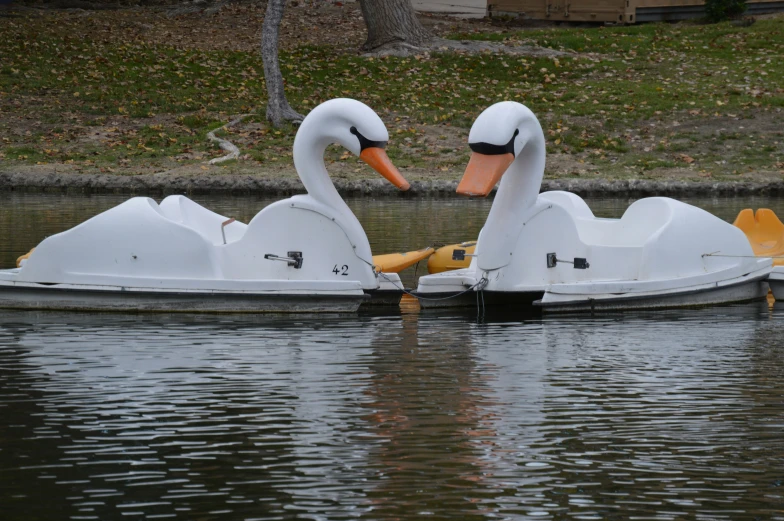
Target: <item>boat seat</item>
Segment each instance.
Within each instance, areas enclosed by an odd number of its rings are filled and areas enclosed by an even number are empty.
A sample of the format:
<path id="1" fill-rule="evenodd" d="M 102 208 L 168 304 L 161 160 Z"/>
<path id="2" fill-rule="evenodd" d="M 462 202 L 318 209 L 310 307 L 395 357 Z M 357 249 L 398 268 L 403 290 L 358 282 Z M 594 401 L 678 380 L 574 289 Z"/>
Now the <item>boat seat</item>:
<path id="1" fill-rule="evenodd" d="M 733 224 L 745 233 L 756 256 L 774 257 L 773 262 L 774 266 L 784 266 L 784 225 L 771 209 L 761 208 L 755 212 L 751 209 L 744 209 L 737 216 Z"/>
<path id="2" fill-rule="evenodd" d="M 592 212 L 583 199 L 574 193 L 563 191 L 548 191 L 540 194 L 539 199 L 557 204 L 567 210 L 574 218 L 591 219 L 595 218 Z"/>
<path id="3" fill-rule="evenodd" d="M 216 213 L 181 195 L 175 195 L 165 198 L 159 205 L 160 211 L 165 217 L 175 222 L 188 227 L 197 232 L 214 245 L 218 246 L 235 241 L 242 237 L 246 229 L 246 225 L 237 221 L 233 221 L 229 224 L 222 224 L 229 221 L 229 218 Z"/>
<path id="4" fill-rule="evenodd" d="M 671 206 L 665 201 L 659 198 L 648 198 L 637 201 L 631 205 L 620 219 L 584 218 L 576 218 L 575 222 L 579 236 L 586 245 L 611 247 L 632 248 L 641 248 L 658 232 L 669 223 L 672 213 Z"/>

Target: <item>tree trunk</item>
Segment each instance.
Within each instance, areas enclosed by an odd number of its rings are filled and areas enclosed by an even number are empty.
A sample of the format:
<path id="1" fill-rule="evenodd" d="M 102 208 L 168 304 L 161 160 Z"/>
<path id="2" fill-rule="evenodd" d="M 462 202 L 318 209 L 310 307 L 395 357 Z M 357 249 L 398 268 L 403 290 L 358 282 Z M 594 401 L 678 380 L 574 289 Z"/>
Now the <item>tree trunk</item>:
<path id="1" fill-rule="evenodd" d="M 410 0 L 360 0 L 361 10 L 368 29 L 368 37 L 361 49 L 368 51 L 378 51 L 381 47 L 390 46 L 418 47 L 426 43 L 433 38 L 432 34 L 422 26 L 417 18 Z"/>
<path id="2" fill-rule="evenodd" d="M 275 127 L 279 127 L 284 121 L 301 122 L 305 117 L 291 108 L 285 96 L 284 85 L 279 63 L 278 50 L 279 29 L 285 6 L 286 0 L 268 0 L 267 8 L 264 19 L 262 30 L 262 40 L 261 49 L 265 81 L 269 100 L 267 107 L 266 117 Z"/>

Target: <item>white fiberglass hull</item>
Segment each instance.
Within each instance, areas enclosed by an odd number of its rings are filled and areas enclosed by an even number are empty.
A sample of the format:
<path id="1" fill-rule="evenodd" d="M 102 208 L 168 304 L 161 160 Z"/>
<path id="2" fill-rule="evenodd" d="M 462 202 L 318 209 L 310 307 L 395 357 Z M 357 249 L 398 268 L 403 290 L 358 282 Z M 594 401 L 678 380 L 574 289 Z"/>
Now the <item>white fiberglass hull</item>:
<path id="1" fill-rule="evenodd" d="M 510 291 L 485 290 L 478 296 L 476 291 L 470 289 L 474 278 L 470 277 L 470 270 L 458 270 L 428 277 L 424 285 L 421 280 L 416 294 L 423 308 L 480 306 L 487 307 L 498 307 L 511 311 L 524 310 L 533 306 L 545 312 L 563 312 L 601 310 L 629 310 L 701 306 L 734 303 L 764 298 L 767 294 L 769 281 L 773 290 L 776 281 L 770 279 L 766 280 L 770 268 L 761 261 L 758 270 L 739 276 L 732 276 L 731 271 L 721 278 L 716 274 L 661 281 L 591 281 L 569 284 L 554 284 L 546 286 L 519 286 Z M 780 297 L 784 300 L 784 270 L 781 270 Z"/>
<path id="2" fill-rule="evenodd" d="M 80 311 L 225 313 L 353 313 L 368 298 L 361 289 L 315 290 L 301 287 L 288 291 L 283 287 L 266 290 L 257 289 L 252 290 L 199 289 L 136 287 L 105 285 L 43 284 L 24 282 L 12 282 L 0 280 L 0 308 L 9 309 L 61 310 Z"/>
<path id="3" fill-rule="evenodd" d="M 694 307 L 735 303 L 764 299 L 768 292 L 767 275 L 757 273 L 731 280 L 702 285 L 668 289 L 663 291 L 632 292 L 621 294 L 592 292 L 586 287 L 583 293 L 569 292 L 557 287 L 548 288 L 542 299 L 533 303 L 545 312 L 616 311 L 686 307 Z"/>

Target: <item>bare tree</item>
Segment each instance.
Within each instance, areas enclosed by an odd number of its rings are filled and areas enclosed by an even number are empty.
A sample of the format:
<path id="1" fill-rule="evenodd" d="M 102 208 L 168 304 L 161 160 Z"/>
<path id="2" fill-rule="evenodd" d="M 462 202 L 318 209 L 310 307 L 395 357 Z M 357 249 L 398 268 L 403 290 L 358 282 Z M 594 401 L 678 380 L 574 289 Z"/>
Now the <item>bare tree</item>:
<path id="1" fill-rule="evenodd" d="M 368 35 L 367 41 L 363 44 L 362 49 L 366 51 L 378 51 L 384 48 L 417 48 L 422 47 L 433 39 L 433 35 L 426 29 L 422 25 L 417 18 L 410 0 L 359 0 L 363 17 L 367 25 Z"/>
<path id="2" fill-rule="evenodd" d="M 284 84 L 279 62 L 278 50 L 279 30 L 285 6 L 287 0 L 268 0 L 267 6 L 262 29 L 262 40 L 261 49 L 268 100 L 266 115 L 267 119 L 276 127 L 281 126 L 285 120 L 298 123 L 304 119 L 303 115 L 295 111 L 289 104 L 285 95 Z"/>
<path id="3" fill-rule="evenodd" d="M 403 56 L 435 50 L 443 51 L 450 50 L 468 53 L 496 52 L 517 55 L 555 57 L 568 55 L 567 53 L 546 48 L 530 46 L 514 46 L 501 42 L 492 42 L 443 39 L 434 35 L 419 22 L 410 0 L 358 0 L 368 31 L 367 41 L 362 45 L 362 50 L 375 54 Z"/>

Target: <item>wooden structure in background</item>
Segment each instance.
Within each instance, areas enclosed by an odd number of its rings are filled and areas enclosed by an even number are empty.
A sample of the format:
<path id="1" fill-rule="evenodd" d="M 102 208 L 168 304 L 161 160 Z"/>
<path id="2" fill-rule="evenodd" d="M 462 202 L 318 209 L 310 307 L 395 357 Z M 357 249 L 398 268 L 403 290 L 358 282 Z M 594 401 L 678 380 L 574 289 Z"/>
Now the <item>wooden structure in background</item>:
<path id="1" fill-rule="evenodd" d="M 521 16 L 527 19 L 580 22 L 605 22 L 628 23 L 656 21 L 682 20 L 704 16 L 704 0 L 488 0 L 488 16 L 499 16 L 504 15 Z M 747 0 L 748 11 L 750 15 L 784 11 L 784 0 Z"/>

